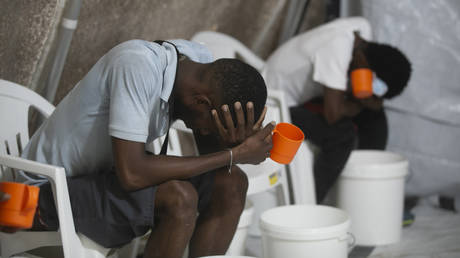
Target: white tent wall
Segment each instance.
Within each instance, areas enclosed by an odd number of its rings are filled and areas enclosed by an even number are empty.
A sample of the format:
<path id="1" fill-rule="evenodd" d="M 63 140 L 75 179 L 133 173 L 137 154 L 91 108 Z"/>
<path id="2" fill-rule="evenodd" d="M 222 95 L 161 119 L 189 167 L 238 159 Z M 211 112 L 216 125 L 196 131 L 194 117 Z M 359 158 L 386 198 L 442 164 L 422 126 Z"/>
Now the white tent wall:
<path id="1" fill-rule="evenodd" d="M 413 73 L 409 83 L 403 94 L 391 100 L 385 102 L 389 125 L 389 136 L 388 149 L 405 155 L 410 161 L 411 174 L 408 179 L 406 194 L 423 196 L 454 191 L 460 192 L 460 123 L 460 52 L 460 1 L 454 0 L 430 1 L 406 0 L 367 0 L 357 1 L 342 1 L 342 15 L 357 15 L 356 9 L 359 8 L 364 16 L 370 20 L 376 41 L 397 46 L 406 54 L 412 63 Z"/>

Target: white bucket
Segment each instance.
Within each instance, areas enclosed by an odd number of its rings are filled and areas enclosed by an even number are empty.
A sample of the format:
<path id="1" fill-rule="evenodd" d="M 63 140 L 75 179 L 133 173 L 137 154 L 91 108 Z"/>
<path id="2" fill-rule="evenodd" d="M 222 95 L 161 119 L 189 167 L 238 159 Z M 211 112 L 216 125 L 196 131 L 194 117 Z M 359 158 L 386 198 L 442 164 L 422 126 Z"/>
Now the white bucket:
<path id="1" fill-rule="evenodd" d="M 353 151 L 337 183 L 336 196 L 337 207 L 346 211 L 349 215 L 352 221 L 351 230 L 356 239 L 356 245 L 382 245 L 394 243 L 399 241 L 401 236 L 403 209 L 404 187 L 404 179 L 408 172 L 408 160 L 397 154 L 385 151 L 379 151 L 360 150 Z"/>
<path id="2" fill-rule="evenodd" d="M 246 200 L 245 210 L 243 211 L 238 224 L 237 229 L 235 233 L 231 243 L 227 251 L 226 255 L 244 255 L 245 251 L 245 246 L 249 228 L 253 221 L 254 209 L 252 202 L 250 200 Z"/>
<path id="3" fill-rule="evenodd" d="M 348 253 L 349 237 L 348 230 L 350 226 L 350 221 L 348 215 L 343 211 L 333 207 L 318 205 L 292 205 L 273 208 L 262 213 L 260 220 L 260 224 L 262 235 L 263 258 L 302 258 L 306 257 L 313 258 L 346 258 Z"/>

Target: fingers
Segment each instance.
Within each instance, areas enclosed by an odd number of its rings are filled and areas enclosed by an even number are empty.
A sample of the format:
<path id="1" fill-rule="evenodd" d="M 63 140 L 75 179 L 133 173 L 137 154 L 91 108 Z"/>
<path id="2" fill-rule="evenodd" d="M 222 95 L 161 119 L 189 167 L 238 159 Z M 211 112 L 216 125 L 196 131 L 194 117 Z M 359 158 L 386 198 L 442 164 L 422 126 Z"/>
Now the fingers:
<path id="1" fill-rule="evenodd" d="M 229 109 L 228 105 L 224 105 L 221 107 L 225 124 L 227 129 L 231 129 L 234 128 L 233 120 L 231 116 L 231 113 Z"/>
<path id="2" fill-rule="evenodd" d="M 268 136 L 270 136 L 271 139 L 271 134 L 276 124 L 273 120 L 272 122 L 271 122 L 265 126 L 262 130 L 257 133 L 261 139 L 264 139 Z"/>
<path id="3" fill-rule="evenodd" d="M 247 102 L 246 106 L 247 110 L 247 125 L 251 126 L 252 127 L 254 123 L 254 107 L 252 102 Z"/>
<path id="4" fill-rule="evenodd" d="M 267 106 L 265 106 L 258 120 L 254 126 L 253 125 L 253 130 L 257 130 L 257 129 L 261 128 L 263 121 L 264 121 L 267 110 Z"/>
<path id="5" fill-rule="evenodd" d="M 217 128 L 220 135 L 223 136 L 226 134 L 226 131 L 224 127 L 221 122 L 217 112 L 214 108 L 211 112 L 212 116 L 213 116 L 213 120 L 216 127 Z"/>
<path id="6" fill-rule="evenodd" d="M 237 138 L 241 141 L 245 139 L 245 122 L 244 113 L 240 102 L 235 102 L 234 105 L 237 121 Z"/>
<path id="7" fill-rule="evenodd" d="M 232 117 L 231 118 L 231 113 L 229 109 L 228 105 L 223 105 L 221 109 L 222 109 L 224 119 L 227 130 L 227 133 L 230 137 L 230 139 L 234 140 L 236 135 L 235 129 Z"/>

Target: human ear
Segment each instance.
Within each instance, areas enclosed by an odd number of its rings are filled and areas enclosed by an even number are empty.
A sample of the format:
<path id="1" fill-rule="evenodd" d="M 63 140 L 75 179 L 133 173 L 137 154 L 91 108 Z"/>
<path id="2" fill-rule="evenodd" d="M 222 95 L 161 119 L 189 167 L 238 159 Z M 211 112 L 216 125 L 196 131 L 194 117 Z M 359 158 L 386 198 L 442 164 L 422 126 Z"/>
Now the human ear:
<path id="1" fill-rule="evenodd" d="M 203 95 L 197 95 L 195 98 L 195 103 L 198 105 L 204 105 L 210 107 L 211 107 L 211 102 L 209 98 L 207 96 Z"/>

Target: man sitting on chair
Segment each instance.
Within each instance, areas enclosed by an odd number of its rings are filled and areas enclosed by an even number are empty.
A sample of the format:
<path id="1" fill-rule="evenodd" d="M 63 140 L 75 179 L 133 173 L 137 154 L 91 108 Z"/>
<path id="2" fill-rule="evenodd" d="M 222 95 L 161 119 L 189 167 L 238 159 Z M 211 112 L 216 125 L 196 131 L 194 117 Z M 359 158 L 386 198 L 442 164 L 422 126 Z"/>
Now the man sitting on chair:
<path id="1" fill-rule="evenodd" d="M 254 68 L 236 59 L 220 59 L 213 62 L 209 51 L 200 44 L 182 40 L 154 42 L 131 40 L 116 46 L 101 58 L 67 96 L 61 101 L 52 115 L 42 125 L 33 136 L 22 154 L 26 158 L 64 167 L 68 178 L 69 191 L 76 230 L 104 247 L 117 247 L 129 243 L 133 238 L 144 235 L 148 230 L 152 230 L 144 253 L 144 257 L 181 257 L 188 242 L 190 257 L 225 253 L 235 232 L 240 215 L 244 209 L 248 180 L 245 174 L 234 164 L 257 164 L 267 159 L 271 145 L 271 132 L 274 127 L 273 121 L 262 128 L 267 94 L 264 80 Z M 167 133 L 173 119 L 182 119 L 189 128 L 193 129 L 201 156 L 194 157 L 166 156 L 164 149 L 161 154 L 146 153 L 146 144 Z M 50 184 L 28 174 L 22 174 L 22 178 L 30 183 L 41 183 L 40 199 L 34 229 L 41 230 L 57 230 L 58 222 Z"/>
<path id="2" fill-rule="evenodd" d="M 281 46 L 268 58 L 263 73 L 268 87 L 285 91 L 286 101 L 289 107 L 293 123 L 303 130 L 308 140 L 320 148 L 320 152 L 315 156 L 314 171 L 316 198 L 318 203 L 322 201 L 338 177 L 355 145 L 355 139 L 358 138 L 358 149 L 384 149 L 387 141 L 387 121 L 382 105 L 384 99 L 392 98 L 400 94 L 408 82 L 411 72 L 410 62 L 401 51 L 388 45 L 371 42 L 371 27 L 367 20 L 361 17 L 337 19 L 292 38 Z M 374 72 L 373 93 L 370 97 L 359 99 L 350 94 L 349 73 L 358 68 L 369 68 Z"/>

